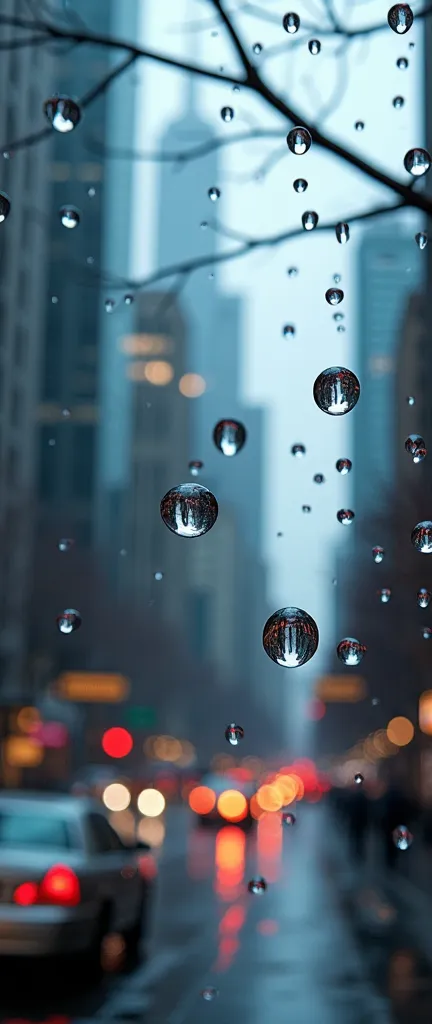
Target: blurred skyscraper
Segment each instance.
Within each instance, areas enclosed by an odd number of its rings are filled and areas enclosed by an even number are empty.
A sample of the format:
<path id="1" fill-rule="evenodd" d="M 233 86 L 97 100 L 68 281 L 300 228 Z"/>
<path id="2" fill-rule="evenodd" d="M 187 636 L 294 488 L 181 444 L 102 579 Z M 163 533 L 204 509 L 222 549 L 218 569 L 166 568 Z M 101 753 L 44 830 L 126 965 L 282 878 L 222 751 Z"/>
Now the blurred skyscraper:
<path id="1" fill-rule="evenodd" d="M 45 146 L 27 147 L 13 152 L 13 143 L 31 134 L 37 126 L 44 126 L 41 99 L 49 88 L 51 59 L 45 47 L 38 46 L 7 49 L 7 41 L 20 39 L 20 29 L 2 24 L 1 29 L 2 56 L 0 63 L 0 83 L 3 100 L 0 110 L 0 188 L 10 196 L 11 208 L 9 219 L 0 225 L 0 249 L 2 265 L 0 296 L 0 524 L 1 550 L 0 575 L 0 687 L 3 697 L 24 695 L 27 689 L 25 670 L 26 622 L 31 590 L 31 562 L 34 532 L 32 513 L 34 495 L 35 439 L 34 427 L 39 367 L 44 333 L 46 270 L 47 151 Z M 12 0 L 6 0 L 2 5 L 2 15 L 18 15 L 20 6 Z"/>

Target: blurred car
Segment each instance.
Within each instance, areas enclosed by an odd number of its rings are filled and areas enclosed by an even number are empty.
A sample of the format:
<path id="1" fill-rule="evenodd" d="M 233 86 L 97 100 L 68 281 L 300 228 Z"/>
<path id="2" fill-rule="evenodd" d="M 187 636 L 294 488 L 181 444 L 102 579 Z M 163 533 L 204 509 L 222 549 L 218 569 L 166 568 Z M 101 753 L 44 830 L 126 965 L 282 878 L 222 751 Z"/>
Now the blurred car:
<path id="1" fill-rule="evenodd" d="M 228 823 L 237 824 L 248 829 L 254 820 L 250 812 L 250 801 L 256 789 L 251 782 L 242 778 L 240 773 L 235 772 L 229 773 L 216 773 L 204 775 L 200 783 L 190 791 L 188 800 L 191 810 L 195 813 L 200 824 L 224 825 Z"/>
<path id="2" fill-rule="evenodd" d="M 0 955 L 46 956 L 67 954 L 82 957 L 88 967 L 98 970 L 105 937 L 112 933 L 122 933 L 128 955 L 136 955 L 145 925 L 155 868 L 147 844 L 139 843 L 133 847 L 125 846 L 108 821 L 99 803 L 90 799 L 47 794 L 9 792 L 0 794 Z"/>

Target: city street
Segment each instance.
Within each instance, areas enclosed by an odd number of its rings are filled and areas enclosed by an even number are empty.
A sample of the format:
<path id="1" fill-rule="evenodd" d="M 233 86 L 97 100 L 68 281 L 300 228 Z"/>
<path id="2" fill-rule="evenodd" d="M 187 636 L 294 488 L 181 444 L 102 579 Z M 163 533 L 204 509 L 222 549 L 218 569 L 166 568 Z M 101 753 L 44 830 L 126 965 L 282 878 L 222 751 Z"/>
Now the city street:
<path id="1" fill-rule="evenodd" d="M 247 836 L 233 825 L 214 831 L 196 827 L 183 808 L 168 811 L 166 839 L 160 854 L 160 878 L 147 961 L 128 974 L 107 974 L 102 984 L 87 989 L 69 966 L 62 974 L 45 965 L 43 969 L 21 962 L 9 969 L 2 963 L 2 1021 L 49 1021 L 54 1024 L 92 1019 L 103 1021 L 135 1020 L 155 1024 L 202 1024 L 204 1019 L 232 1024 L 244 1019 L 253 1024 L 271 1015 L 272 1024 L 293 1020 L 298 1024 L 314 1023 L 319 1007 L 319 1024 L 401 1024 L 430 1022 L 431 973 L 409 936 L 408 924 L 393 905 L 369 890 L 362 921 L 348 892 L 347 879 L 351 870 L 327 808 L 300 806 L 296 824 L 282 832 L 270 818 Z M 255 874 L 266 878 L 268 889 L 260 896 L 247 893 L 247 883 Z M 201 993 L 207 988 L 214 997 L 206 1001 Z"/>

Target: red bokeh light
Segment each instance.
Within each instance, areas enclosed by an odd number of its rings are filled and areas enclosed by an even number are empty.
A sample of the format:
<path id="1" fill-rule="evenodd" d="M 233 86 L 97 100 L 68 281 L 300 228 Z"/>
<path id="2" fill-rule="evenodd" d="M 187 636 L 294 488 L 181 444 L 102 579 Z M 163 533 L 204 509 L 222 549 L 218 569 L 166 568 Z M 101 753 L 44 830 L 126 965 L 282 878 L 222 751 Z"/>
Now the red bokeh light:
<path id="1" fill-rule="evenodd" d="M 38 894 L 38 885 L 33 882 L 25 882 L 18 886 L 13 895 L 14 902 L 20 906 L 30 906 L 37 902 Z"/>
<path id="2" fill-rule="evenodd" d="M 102 741 L 102 746 L 105 753 L 109 756 L 115 758 L 121 758 L 127 756 L 131 751 L 133 747 L 133 740 L 131 735 L 125 728 L 119 727 L 114 727 L 109 729 L 103 734 Z"/>

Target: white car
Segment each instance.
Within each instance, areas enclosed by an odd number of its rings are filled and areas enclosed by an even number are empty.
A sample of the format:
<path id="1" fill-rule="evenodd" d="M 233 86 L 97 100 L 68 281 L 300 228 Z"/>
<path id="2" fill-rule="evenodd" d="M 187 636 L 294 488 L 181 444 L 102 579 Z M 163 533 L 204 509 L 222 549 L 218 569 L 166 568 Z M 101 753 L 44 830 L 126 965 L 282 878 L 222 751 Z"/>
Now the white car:
<path id="1" fill-rule="evenodd" d="M 5 792 L 0 794 L 0 955 L 27 955 L 34 956 L 81 955 L 88 966 L 99 967 L 103 940 L 109 933 L 121 933 L 125 940 L 127 952 L 133 956 L 137 952 L 146 918 L 155 865 L 146 845 L 141 843 L 132 848 L 126 847 L 110 825 L 100 804 L 90 799 L 25 792 Z"/>

